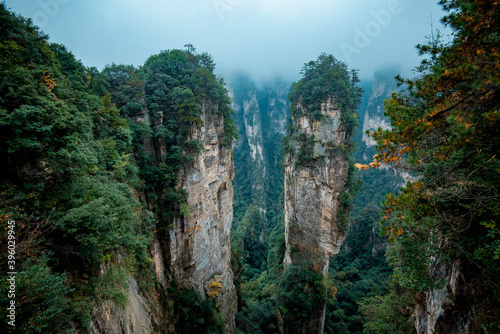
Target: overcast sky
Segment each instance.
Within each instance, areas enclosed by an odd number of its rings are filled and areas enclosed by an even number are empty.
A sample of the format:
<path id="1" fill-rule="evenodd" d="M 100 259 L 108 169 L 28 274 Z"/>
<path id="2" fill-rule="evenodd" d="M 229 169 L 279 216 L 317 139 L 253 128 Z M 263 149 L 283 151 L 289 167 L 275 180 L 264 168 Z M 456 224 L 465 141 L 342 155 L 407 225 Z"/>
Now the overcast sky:
<path id="1" fill-rule="evenodd" d="M 142 65 L 149 56 L 162 50 L 179 48 L 183 49 L 185 44 L 190 43 L 196 47 L 198 52 L 208 52 L 214 57 L 219 75 L 225 75 L 235 69 L 248 72 L 255 78 L 269 78 L 277 75 L 296 80 L 304 63 L 316 59 L 321 52 L 331 53 L 350 67 L 360 69 L 361 78 L 370 78 L 377 67 L 400 62 L 403 75 L 411 75 L 410 70 L 420 62 L 414 45 L 424 42 L 431 31 L 431 16 L 435 28 L 443 29 L 439 21 L 443 14 L 437 0 L 5 0 L 7 6 L 24 16 L 29 17 L 49 35 L 51 41 L 63 44 L 75 54 L 87 66 L 95 66 L 101 70 L 108 63 Z"/>

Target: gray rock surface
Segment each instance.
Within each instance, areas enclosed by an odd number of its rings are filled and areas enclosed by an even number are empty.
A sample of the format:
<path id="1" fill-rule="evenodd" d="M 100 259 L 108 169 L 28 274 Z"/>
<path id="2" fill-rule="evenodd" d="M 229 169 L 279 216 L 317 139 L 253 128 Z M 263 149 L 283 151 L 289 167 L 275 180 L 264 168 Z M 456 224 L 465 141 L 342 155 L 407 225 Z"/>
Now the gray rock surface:
<path id="1" fill-rule="evenodd" d="M 169 233 L 170 269 L 178 280 L 187 280 L 196 287 L 202 296 L 206 297 L 207 287 L 214 282 L 220 282 L 222 289 L 216 299 L 216 304 L 219 310 L 228 317 L 227 327 L 230 333 L 235 332 L 235 322 L 234 318 L 237 311 L 237 299 L 236 292 L 233 282 L 233 273 L 231 269 L 231 252 L 230 233 L 233 216 L 233 191 L 232 180 L 234 176 L 233 153 L 231 147 L 224 147 L 221 143 L 223 131 L 223 123 L 220 119 L 212 118 L 210 114 L 203 112 L 205 127 L 192 130 L 192 139 L 198 139 L 203 143 L 204 149 L 196 158 L 192 166 L 180 171 L 180 186 L 185 190 L 188 196 L 187 200 L 190 210 L 190 216 L 177 217 L 174 221 Z"/>
<path id="2" fill-rule="evenodd" d="M 284 260 L 285 267 L 289 265 L 311 264 L 317 273 L 327 274 L 330 258 L 338 253 L 345 239 L 347 226 L 340 226 L 338 215 L 341 204 L 339 200 L 339 195 L 346 190 L 346 183 L 348 179 L 348 163 L 345 151 L 345 146 L 348 142 L 345 129 L 341 121 L 341 111 L 337 106 L 334 96 L 321 103 L 321 113 L 323 117 L 319 120 L 314 120 L 309 112 L 300 105 L 296 106 L 301 110 L 301 116 L 293 117 L 294 125 L 293 138 L 291 138 L 291 151 L 285 154 L 284 164 L 285 168 L 285 234 L 286 248 Z M 323 333 L 325 318 L 325 311 L 324 306 L 318 313 L 311 315 L 311 322 L 309 328 L 303 333 Z M 302 144 L 314 135 L 314 144 L 311 153 L 311 161 L 305 165 L 297 163 L 298 158 Z"/>
<path id="3" fill-rule="evenodd" d="M 332 256 L 338 253 L 345 238 L 345 227 L 339 227 L 337 216 L 339 205 L 339 194 L 346 190 L 345 185 L 348 178 L 348 164 L 342 147 L 347 141 L 345 129 L 341 124 L 341 111 L 336 107 L 333 96 L 321 105 L 321 113 L 326 116 L 320 121 L 316 121 L 306 114 L 294 120 L 298 132 L 306 134 L 308 138 L 314 134 L 316 148 L 313 153 L 314 162 L 309 166 L 297 165 L 296 158 L 300 146 L 298 143 L 292 152 L 285 155 L 285 238 L 286 242 L 285 265 L 309 263 L 314 264 L 319 272 L 327 273 L 329 261 Z"/>

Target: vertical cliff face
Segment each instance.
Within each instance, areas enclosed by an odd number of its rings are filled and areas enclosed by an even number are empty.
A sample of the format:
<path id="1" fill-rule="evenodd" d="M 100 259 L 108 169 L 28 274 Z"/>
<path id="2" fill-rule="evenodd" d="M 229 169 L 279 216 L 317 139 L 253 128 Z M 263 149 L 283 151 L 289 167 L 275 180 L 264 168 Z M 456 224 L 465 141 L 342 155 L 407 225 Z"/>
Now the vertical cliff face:
<path id="1" fill-rule="evenodd" d="M 246 209 L 243 205 L 239 207 L 239 202 L 251 203 L 259 207 L 260 211 L 265 214 L 269 210 L 270 203 L 275 204 L 279 194 L 273 193 L 272 186 L 277 178 L 283 177 L 279 170 L 280 152 L 280 141 L 285 134 L 285 127 L 288 116 L 288 105 L 287 101 L 288 85 L 279 80 L 273 80 L 263 87 L 259 87 L 247 76 L 242 74 L 232 76 L 229 85 L 233 101 L 233 107 L 237 115 L 237 122 L 240 139 L 234 148 L 235 154 L 236 173 L 235 184 L 239 185 L 235 197 L 236 202 L 235 209 L 241 214 Z"/>
<path id="2" fill-rule="evenodd" d="M 173 322 L 168 320 L 168 316 L 160 306 L 159 296 L 152 293 L 145 293 L 139 289 L 137 280 L 132 276 L 128 276 L 127 279 L 128 288 L 125 292 L 128 301 L 124 307 L 117 304 L 116 302 L 109 300 L 99 306 L 94 308 L 92 312 L 90 325 L 88 329 L 90 333 L 128 333 L 148 334 L 153 332 L 168 333 L 174 333 L 174 329 Z M 152 246 L 153 264 L 156 276 L 161 287 L 167 289 L 165 274 L 164 261 L 158 241 L 156 239 Z M 101 269 L 101 275 L 111 268 L 102 264 Z M 118 266 L 125 265 L 123 262 L 124 258 L 119 256 Z"/>
<path id="3" fill-rule="evenodd" d="M 430 288 L 425 292 L 420 292 L 415 295 L 416 306 L 413 310 L 412 318 L 417 334 L 446 333 L 465 333 L 474 332 L 474 327 L 478 320 L 477 313 L 479 308 L 474 303 L 474 294 L 483 289 L 474 288 L 470 285 L 468 276 L 473 270 L 467 268 L 464 262 L 458 259 L 450 261 L 442 258 L 434 258 L 433 264 L 428 267 L 429 276 L 433 282 L 442 282 L 443 286 Z M 392 92 L 397 90 L 396 82 L 391 74 L 397 74 L 397 69 L 387 69 L 376 71 L 373 84 L 370 90 L 370 95 L 366 102 L 366 107 L 361 108 L 361 125 L 362 131 L 359 135 L 356 143 L 359 149 L 356 155 L 356 161 L 370 162 L 375 151 L 374 147 L 375 141 L 364 132 L 368 130 L 372 131 L 378 128 L 390 129 L 390 125 L 384 114 L 384 100 L 390 98 Z M 379 179 L 386 180 L 386 185 L 402 187 L 409 181 L 415 181 L 415 176 L 392 167 L 385 166 L 379 170 L 367 170 L 360 173 L 365 188 L 376 186 L 376 184 L 369 184 L 376 178 L 372 177 L 366 183 L 363 178 L 377 171 Z M 372 255 L 387 249 L 386 240 L 376 235 L 374 228 L 371 234 L 371 242 L 373 242 Z M 391 191 L 396 193 L 396 188 Z M 441 245 L 442 248 L 448 248 Z"/>
<path id="4" fill-rule="evenodd" d="M 390 129 L 390 122 L 384 114 L 384 100 L 390 98 L 392 93 L 397 90 L 397 85 L 394 76 L 399 73 L 399 67 L 389 67 L 377 70 L 374 74 L 373 82 L 364 87 L 367 94 L 360 108 L 360 131 L 358 131 L 356 160 L 362 157 L 365 162 L 372 162 L 372 154 L 374 154 L 374 149 L 368 150 L 375 146 L 375 142 L 365 131 L 373 131 L 379 128 L 386 129 Z"/>
<path id="5" fill-rule="evenodd" d="M 191 213 L 182 217 L 176 217 L 170 230 L 168 244 L 170 256 L 168 260 L 171 271 L 178 280 L 187 280 L 196 287 L 200 294 L 208 299 L 208 293 L 215 299 L 217 308 L 228 317 L 227 327 L 231 334 L 235 329 L 234 317 L 237 310 L 237 300 L 231 267 L 231 254 L 230 233 L 233 216 L 233 191 L 232 180 L 234 176 L 233 153 L 231 147 L 222 145 L 223 123 L 218 118 L 204 111 L 203 113 L 204 127 L 192 130 L 192 139 L 196 139 L 203 143 L 204 149 L 196 158 L 192 165 L 182 169 L 179 176 L 180 182 L 179 186 L 187 192 L 187 202 Z"/>
<path id="6" fill-rule="evenodd" d="M 335 101 L 335 97 L 331 96 L 321 104 L 321 120 L 314 120 L 310 115 L 301 105 L 296 106 L 303 112 L 300 117 L 293 116 L 295 137 L 290 140 L 290 151 L 285 154 L 285 238 L 286 242 L 285 265 L 292 264 L 296 265 L 308 263 L 314 265 L 317 272 L 327 273 L 330 258 L 338 252 L 344 240 L 346 227 L 339 219 L 339 209 L 341 211 L 340 194 L 346 191 L 346 182 L 348 178 L 348 164 L 344 150 L 348 140 L 345 127 L 341 122 L 341 111 Z M 304 155 L 308 155 L 309 161 L 302 161 Z"/>
<path id="7" fill-rule="evenodd" d="M 475 294 L 481 295 L 481 292 L 473 290 L 464 274 L 463 264 L 459 259 L 451 263 L 443 263 L 443 261 L 437 261 L 436 265 L 430 270 L 431 277 L 445 281 L 445 286 L 441 288 L 433 288 L 426 292 L 419 295 L 421 299 L 414 312 L 413 317 L 417 334 L 448 333 L 456 334 L 463 333 L 470 333 L 477 324 L 477 319 L 475 313 L 481 306 L 475 307 L 473 302 Z"/>

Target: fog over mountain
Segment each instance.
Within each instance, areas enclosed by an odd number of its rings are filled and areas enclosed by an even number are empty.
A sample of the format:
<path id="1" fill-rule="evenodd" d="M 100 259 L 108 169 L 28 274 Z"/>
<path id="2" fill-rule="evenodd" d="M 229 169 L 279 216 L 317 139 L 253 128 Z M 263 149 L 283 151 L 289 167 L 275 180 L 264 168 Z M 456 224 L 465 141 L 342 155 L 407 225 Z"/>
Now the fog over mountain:
<path id="1" fill-rule="evenodd" d="M 111 62 L 139 65 L 149 56 L 165 49 L 184 48 L 185 44 L 192 43 L 198 51 L 211 53 L 217 64 L 217 70 L 220 75 L 226 75 L 236 69 L 248 72 L 256 79 L 281 76 L 288 80 L 296 80 L 304 63 L 314 59 L 322 52 L 330 53 L 353 68 L 358 68 L 362 79 L 370 78 L 376 68 L 392 63 L 400 63 L 402 69 L 411 69 L 419 63 L 418 56 L 414 46 L 425 41 L 424 37 L 431 34 L 431 21 L 435 29 L 445 30 L 439 22 L 442 12 L 435 0 L 356 0 L 352 1 L 328 0 L 208 0 L 108 0 L 104 1 L 46 0 L 6 0 L 7 6 L 24 16 L 29 17 L 49 35 L 52 41 L 66 45 L 87 66 L 94 66 L 100 69 Z M 402 73 L 408 76 L 410 71 Z"/>

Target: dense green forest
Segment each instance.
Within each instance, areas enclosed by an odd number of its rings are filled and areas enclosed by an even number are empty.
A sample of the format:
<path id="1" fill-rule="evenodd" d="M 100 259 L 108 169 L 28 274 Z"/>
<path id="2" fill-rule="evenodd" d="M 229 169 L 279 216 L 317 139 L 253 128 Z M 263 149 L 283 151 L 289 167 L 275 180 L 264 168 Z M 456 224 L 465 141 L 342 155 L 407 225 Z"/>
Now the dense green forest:
<path id="1" fill-rule="evenodd" d="M 425 297 L 432 298 L 432 292 L 449 284 L 451 268 L 460 272 L 454 279 L 460 280 L 460 291 L 448 291 L 449 295 L 447 320 L 436 324 L 435 330 L 440 332 L 463 331 L 494 333 L 500 332 L 499 239 L 498 226 L 500 211 L 498 189 L 500 172 L 499 153 L 499 109 L 500 100 L 499 53 L 499 17 L 496 4 L 489 1 L 443 0 L 439 2 L 449 14 L 442 19 L 453 31 L 453 41 L 446 43 L 440 40 L 440 33 L 433 33 L 427 44 L 418 46 L 420 53 L 426 57 L 419 68 L 417 79 L 398 79 L 405 88 L 402 92 L 394 94 L 385 104 L 386 114 L 391 122 L 392 130 L 378 130 L 371 134 L 377 139 L 379 152 L 373 165 L 392 164 L 418 175 L 418 180 L 408 183 L 398 195 L 390 195 L 385 199 L 381 226 L 382 234 L 387 235 L 390 245 L 386 256 L 394 269 L 390 291 L 384 295 L 364 300 L 360 305 L 369 322 L 364 325 L 367 332 L 384 333 L 405 332 L 402 321 L 383 322 L 383 318 L 398 319 L 403 310 L 426 310 Z"/>
<path id="2" fill-rule="evenodd" d="M 419 310 L 426 312 L 426 298 L 433 298 L 432 291 L 443 288 L 447 283 L 449 268 L 460 268 L 461 291 L 449 295 L 444 319 L 435 329 L 446 332 L 468 320 L 469 331 L 495 333 L 499 330 L 498 245 L 498 151 L 498 63 L 498 15 L 495 10 L 497 5 L 486 1 L 440 1 L 449 14 L 442 20 L 455 31 L 453 42 L 443 43 L 438 32 L 433 32 L 428 45 L 418 46 L 425 59 L 417 69 L 420 78 L 415 80 L 400 80 L 403 90 L 385 103 L 385 109 L 394 130 L 378 130 L 372 134 L 378 141 L 380 153 L 370 165 L 362 166 L 358 179 L 363 182 L 362 192 L 358 192 L 352 207 L 349 232 L 344 247 L 331 264 L 331 272 L 337 291 L 335 299 L 328 302 L 325 332 L 338 333 L 410 333 L 415 331 L 414 314 Z M 417 181 L 409 182 L 403 190 L 399 190 L 402 180 L 390 169 L 365 169 L 380 166 L 383 162 L 415 177 Z M 373 148 L 366 150 L 358 132 L 356 161 L 361 162 L 377 153 Z M 255 286 L 259 290 L 270 285 L 264 277 Z M 262 296 L 254 295 L 254 299 L 262 309 Z M 384 252 L 385 240 L 389 240 L 387 258 Z M 255 319 L 261 320 L 256 313 L 251 313 Z"/>
<path id="3" fill-rule="evenodd" d="M 160 303 L 150 305 L 162 315 L 154 330 L 158 332 L 197 333 L 225 333 L 227 320 L 212 298 L 204 298 L 193 286 L 168 275 L 168 287 L 160 286 L 152 266 L 151 251 L 154 240 L 168 240 L 173 218 L 191 215 L 186 193 L 179 185 L 180 172 L 191 167 L 205 146 L 192 135 L 212 120 L 224 129 L 219 141 L 223 150 L 234 150 L 234 219 L 231 232 L 232 268 L 238 299 L 236 333 L 280 333 L 278 314 L 289 324 L 307 321 L 308 311 L 326 303 L 325 333 L 413 333 L 431 313 L 432 300 L 444 295 L 435 332 L 500 333 L 500 161 L 500 76 L 500 27 L 498 3 L 491 0 L 439 0 L 447 14 L 442 21 L 454 32 L 448 42 L 436 31 L 418 49 L 423 58 L 414 79 L 379 77 L 399 82 L 400 88 L 383 103 L 391 128 L 369 131 L 378 147 L 367 147 L 355 109 L 366 112 L 371 83 L 362 83 L 365 94 L 358 108 L 361 95 L 357 73 L 327 53 L 303 66 L 302 79 L 290 85 L 279 81 L 260 89 L 245 76 L 231 78 L 232 102 L 223 80 L 215 76 L 215 62 L 208 53 L 198 53 L 191 43 L 182 50 L 166 50 L 149 57 L 141 67 L 112 63 L 101 70 L 83 65 L 64 45 L 54 43 L 29 20 L 8 10 L 4 2 L 0 6 L 0 221 L 2 228 L 0 290 L 12 291 L 9 271 L 15 272 L 16 329 L 9 325 L 9 293 L 1 293 L 0 329 L 6 333 L 75 333 L 87 331 L 95 308 L 109 302 L 123 310 L 128 302 L 129 277 L 135 278 L 140 293 Z M 343 196 L 342 218 L 348 234 L 340 252 L 331 261 L 327 277 L 303 268 L 283 269 L 285 241 L 282 156 L 290 147 L 293 122 L 289 118 L 286 132 L 274 131 L 275 103 L 282 96 L 274 90 L 289 91 L 290 115 L 302 112 L 295 106 L 299 100 L 315 120 L 321 120 L 318 102 L 335 93 L 343 113 L 342 123 L 355 140 L 343 149 L 352 154 L 349 189 Z M 261 128 L 262 160 L 256 164 L 244 129 L 257 113 Z M 314 164 L 311 141 L 304 138 L 297 163 L 305 166 Z M 231 106 L 252 106 L 237 116 Z M 15 239 L 15 256 L 8 250 Z M 407 183 L 400 175 L 411 175 Z M 354 161 L 361 170 L 353 171 Z"/>
<path id="4" fill-rule="evenodd" d="M 362 333 L 365 320 L 357 304 L 364 298 L 381 295 L 389 290 L 392 269 L 385 259 L 385 238 L 378 236 L 378 224 L 381 217 L 381 204 L 387 192 L 397 192 L 403 180 L 391 170 L 381 169 L 371 169 L 358 174 L 357 179 L 362 182 L 361 191 L 357 192 L 352 205 L 350 222 L 345 245 L 331 263 L 330 276 L 331 282 L 335 284 L 335 298 L 327 298 L 327 319 L 325 327 L 325 333 Z M 234 250 L 238 253 L 243 245 L 245 250 L 240 263 L 244 270 L 240 280 L 240 313 L 237 317 L 238 330 L 243 333 L 277 333 L 277 321 L 274 310 L 277 304 L 275 292 L 277 279 L 281 276 L 282 263 L 284 252 L 284 228 L 282 214 L 271 232 L 268 221 L 251 200 L 246 200 L 247 211 L 242 220 L 236 218 L 233 226 L 236 230 Z M 367 148 L 362 138 L 362 122 L 372 87 L 373 81 L 362 84 L 365 94 L 359 109 L 360 121 L 354 140 L 356 146 L 355 161 L 364 162 L 366 157 L 372 157 L 376 152 L 374 147 Z M 235 160 L 236 170 L 235 186 L 249 185 L 255 180 L 251 173 L 260 173 L 241 161 Z M 390 85 L 394 78 L 383 71 L 375 76 L 379 82 Z M 244 146 L 236 149 L 236 157 L 240 154 L 249 159 L 249 148 Z M 256 236 L 265 231 L 266 241 L 263 245 Z M 245 135 L 243 129 L 244 125 L 239 118 L 240 139 Z M 273 181 L 279 186 L 283 184 L 282 174 Z M 383 103 L 383 96 L 376 101 L 375 108 Z M 251 82 L 239 82 L 240 89 L 247 84 L 251 86 Z M 238 207 L 246 202 L 241 201 L 235 205 L 235 217 Z M 238 181 L 239 172 L 243 174 L 243 183 Z M 240 197 L 249 199 L 250 188 L 245 196 Z M 279 204 L 283 208 L 283 200 L 280 196 Z M 235 189 L 235 198 L 238 198 L 238 188 Z M 242 98 L 235 91 L 235 99 Z M 249 98 L 245 92 L 244 97 Z"/>
<path id="5" fill-rule="evenodd" d="M 397 193 L 400 185 L 405 181 L 391 169 L 371 169 L 357 173 L 357 179 L 360 183 L 360 189 L 356 192 L 350 212 L 350 223 L 345 242 L 340 251 L 332 260 L 330 268 L 336 289 L 335 299 L 330 301 L 327 306 L 327 318 L 325 326 L 325 333 L 363 333 L 363 326 L 365 319 L 359 307 L 358 303 L 365 298 L 376 296 L 388 292 L 392 270 L 385 258 L 386 238 L 379 236 L 379 230 L 378 225 L 381 218 L 382 209 L 380 205 L 388 192 Z M 356 162 L 363 162 L 375 155 L 376 151 L 374 146 L 368 147 L 363 138 L 363 127 L 366 113 L 378 115 L 377 108 L 383 103 L 384 95 L 379 96 L 369 104 L 372 91 L 380 86 L 392 87 L 394 68 L 378 70 L 374 75 L 374 81 L 363 83 L 364 95 L 359 108 L 360 123 L 355 136 L 356 151 L 354 157 Z"/>
<path id="6" fill-rule="evenodd" d="M 187 50 L 164 51 L 149 58 L 141 68 L 112 64 L 101 71 L 83 66 L 64 46 L 52 43 L 29 20 L 8 11 L 2 2 L 0 9 L 0 73 L 1 207 L 0 211 L 3 227 L 7 230 L 9 221 L 15 220 L 16 238 L 15 262 L 9 262 L 16 273 L 16 322 L 23 333 L 58 333 L 85 330 L 89 324 L 92 308 L 110 300 L 123 307 L 127 302 L 127 277 L 135 275 L 142 291 L 151 291 L 155 286 L 148 249 L 156 235 L 165 238 L 172 216 L 181 214 L 188 215 L 189 208 L 185 203 L 186 193 L 175 187 L 179 166 L 189 165 L 204 146 L 198 141 L 190 139 L 191 130 L 202 126 L 201 109 L 213 117 L 220 115 L 224 122 L 224 145 L 229 148 L 237 135 L 229 98 L 222 82 L 213 75 L 214 63 L 208 53 L 197 54 L 190 44 Z M 168 293 L 173 305 L 178 332 L 198 333 L 200 327 L 218 333 L 223 327 L 210 300 L 203 301 L 190 287 L 174 284 Z M 6 308 L 1 309 L 1 325 L 5 333 L 13 328 L 7 324 Z M 1 252 L 2 267 L 7 268 L 8 252 Z M 1 284 L 4 292 L 8 283 L 6 274 L 3 270 Z M 7 249 L 7 234 L 2 234 L 2 248 Z M 2 305 L 8 305 L 7 294 L 1 294 Z"/>
<path id="7" fill-rule="evenodd" d="M 284 236 L 283 197 L 283 176 L 280 163 L 282 154 L 280 142 L 283 132 L 271 127 L 288 115 L 288 106 L 286 102 L 281 104 L 271 102 L 287 97 L 289 85 L 277 79 L 260 88 L 245 74 L 241 73 L 231 78 L 230 85 L 233 95 L 233 104 L 237 112 L 237 124 L 239 131 L 238 145 L 234 147 L 235 157 L 235 178 L 233 182 L 235 187 L 233 232 L 231 237 L 234 256 L 234 261 L 238 263 L 238 268 L 235 272 L 235 283 L 238 289 L 238 313 L 235 320 L 240 333 L 278 333 L 278 328 L 275 312 L 276 306 L 275 298 L 276 282 L 281 270 L 285 244 Z M 262 157 L 258 156 L 252 157 L 250 144 L 262 145 Z M 251 139 L 246 130 L 248 126 L 259 129 Z"/>

